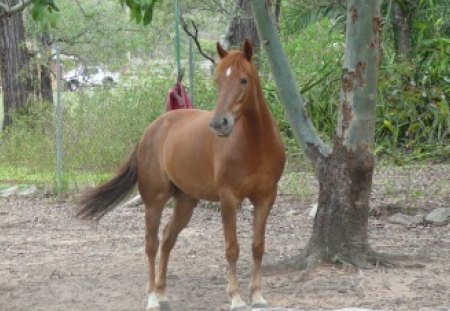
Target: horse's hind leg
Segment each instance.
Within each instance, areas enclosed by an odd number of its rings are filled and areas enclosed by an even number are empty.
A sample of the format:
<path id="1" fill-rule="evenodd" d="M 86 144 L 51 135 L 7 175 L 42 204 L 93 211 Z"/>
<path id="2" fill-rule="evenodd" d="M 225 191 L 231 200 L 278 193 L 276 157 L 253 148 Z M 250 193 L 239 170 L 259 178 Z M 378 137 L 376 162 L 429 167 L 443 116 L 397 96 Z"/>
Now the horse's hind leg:
<path id="1" fill-rule="evenodd" d="M 275 199 L 277 191 L 276 188 L 266 194 L 255 198 L 251 198 L 254 208 L 253 233 L 252 251 L 253 257 L 253 261 L 250 284 L 251 304 L 251 308 L 266 308 L 266 302 L 263 297 L 261 292 L 262 282 L 262 273 L 261 271 L 262 259 L 265 247 L 265 229 L 268 216 Z"/>
<path id="2" fill-rule="evenodd" d="M 155 263 L 159 245 L 158 233 L 162 214 L 165 205 L 173 194 L 173 187 L 168 179 L 163 176 L 152 179 L 145 175 L 141 175 L 141 180 L 139 180 L 139 188 L 141 196 L 145 204 L 145 223 L 146 227 L 145 242 L 145 246 L 148 262 L 148 300 L 147 311 L 160 311 L 159 300 L 162 298 L 157 296 L 155 281 L 156 272 Z"/>
<path id="3" fill-rule="evenodd" d="M 159 229 L 160 221 L 163 209 L 165 204 L 168 199 L 168 196 L 167 199 L 154 202 L 150 202 L 145 204 L 145 219 L 146 229 L 145 242 L 146 242 L 145 246 L 148 262 L 149 269 L 148 274 L 148 300 L 147 311 L 159 311 L 159 297 L 157 297 L 155 290 L 155 261 L 159 245 L 158 233 Z"/>
<path id="4" fill-rule="evenodd" d="M 170 308 L 166 296 L 166 279 L 167 267 L 171 250 L 173 249 L 179 234 L 186 226 L 190 220 L 194 209 L 198 202 L 198 200 L 194 199 L 179 191 L 177 191 L 174 196 L 175 200 L 175 207 L 171 219 L 164 228 L 159 265 L 158 275 L 156 281 L 156 293 L 158 297 L 161 297 L 159 304 L 162 310 L 169 310 Z"/>

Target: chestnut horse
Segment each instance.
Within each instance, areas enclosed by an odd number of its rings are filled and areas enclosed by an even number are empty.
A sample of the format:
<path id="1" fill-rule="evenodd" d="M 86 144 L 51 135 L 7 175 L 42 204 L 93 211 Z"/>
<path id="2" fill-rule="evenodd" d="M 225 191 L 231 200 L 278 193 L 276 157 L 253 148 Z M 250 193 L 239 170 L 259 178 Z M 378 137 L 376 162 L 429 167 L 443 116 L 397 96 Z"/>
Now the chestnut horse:
<path id="1" fill-rule="evenodd" d="M 225 252 L 229 267 L 228 293 L 232 310 L 244 308 L 245 304 L 240 297 L 236 272 L 236 265 L 239 254 L 239 248 L 236 231 L 236 219 L 237 209 L 244 198 L 248 198 L 254 206 L 252 254 L 253 258 L 250 286 L 252 307 L 265 307 L 266 303 L 261 293 L 262 274 L 261 266 L 264 250 L 266 221 L 276 196 L 278 183 L 283 171 L 285 160 L 284 149 L 276 123 L 265 102 L 256 68 L 251 62 L 252 52 L 251 44 L 246 39 L 241 50 L 226 52 L 218 42 L 217 50 L 221 60 L 216 68 L 215 77 L 218 87 L 218 101 L 215 110 L 210 112 L 193 109 L 179 110 L 166 113 L 150 124 L 127 161 L 120 169 L 116 177 L 85 194 L 77 214 L 82 219 L 99 219 L 124 199 L 132 190 L 136 182 L 145 205 L 146 247 L 149 269 L 147 310 L 163 310 L 169 308 L 166 292 L 166 274 L 169 256 L 179 234 L 188 223 L 199 200 L 220 201 L 225 243 Z M 158 233 L 163 207 L 172 196 L 176 202 L 171 219 L 164 228 L 158 272 L 155 271 L 155 259 L 159 246 Z"/>

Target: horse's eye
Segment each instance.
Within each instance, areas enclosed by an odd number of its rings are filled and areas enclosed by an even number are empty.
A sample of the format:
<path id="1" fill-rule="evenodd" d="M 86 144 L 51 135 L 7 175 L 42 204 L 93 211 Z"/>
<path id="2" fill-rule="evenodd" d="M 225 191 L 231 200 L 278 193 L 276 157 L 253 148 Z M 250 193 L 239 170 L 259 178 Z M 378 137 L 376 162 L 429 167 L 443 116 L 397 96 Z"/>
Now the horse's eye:
<path id="1" fill-rule="evenodd" d="M 240 80 L 240 84 L 242 85 L 246 85 L 248 81 L 246 80 L 248 79 L 242 78 Z"/>

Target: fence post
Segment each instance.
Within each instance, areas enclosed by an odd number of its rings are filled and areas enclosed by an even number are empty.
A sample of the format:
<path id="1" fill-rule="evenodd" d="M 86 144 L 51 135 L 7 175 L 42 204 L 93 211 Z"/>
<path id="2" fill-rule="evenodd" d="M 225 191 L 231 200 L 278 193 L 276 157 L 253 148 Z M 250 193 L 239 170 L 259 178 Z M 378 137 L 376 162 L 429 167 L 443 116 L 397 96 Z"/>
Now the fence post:
<path id="1" fill-rule="evenodd" d="M 189 37 L 189 94 L 191 101 L 194 107 L 194 67 L 193 48 L 193 42 L 192 37 Z"/>
<path id="2" fill-rule="evenodd" d="M 61 71 L 60 50 L 58 46 L 56 49 L 56 109 L 55 113 L 56 125 L 56 189 L 58 197 L 60 197 L 62 189 L 62 141 L 63 137 L 62 128 L 62 116 L 61 93 Z"/>
<path id="3" fill-rule="evenodd" d="M 174 0 L 175 14 L 175 43 L 176 53 L 177 69 L 177 73 L 180 73 L 181 67 L 181 53 L 180 48 L 181 50 L 180 43 L 179 23 L 179 9 L 178 0 Z"/>

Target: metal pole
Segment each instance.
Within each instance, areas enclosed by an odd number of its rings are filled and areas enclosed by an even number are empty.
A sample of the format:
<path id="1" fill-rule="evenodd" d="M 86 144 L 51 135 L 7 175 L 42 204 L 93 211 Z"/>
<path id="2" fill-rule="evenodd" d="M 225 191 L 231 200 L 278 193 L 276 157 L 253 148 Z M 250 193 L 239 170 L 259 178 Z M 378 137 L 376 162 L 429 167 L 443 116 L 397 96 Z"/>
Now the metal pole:
<path id="1" fill-rule="evenodd" d="M 176 51 L 177 69 L 178 73 L 179 73 L 181 69 L 180 42 L 179 23 L 179 9 L 178 0 L 174 0 L 175 14 L 175 43 Z"/>
<path id="2" fill-rule="evenodd" d="M 193 49 L 193 41 L 191 37 L 189 37 L 189 94 L 192 104 L 193 106 L 194 104 L 194 68 Z"/>
<path id="3" fill-rule="evenodd" d="M 59 197 L 62 189 L 62 116 L 61 93 L 61 71 L 60 52 L 59 48 L 56 48 L 56 55 L 57 59 L 56 70 L 56 75 L 57 97 L 55 117 L 56 117 L 56 181 L 57 193 Z"/>

